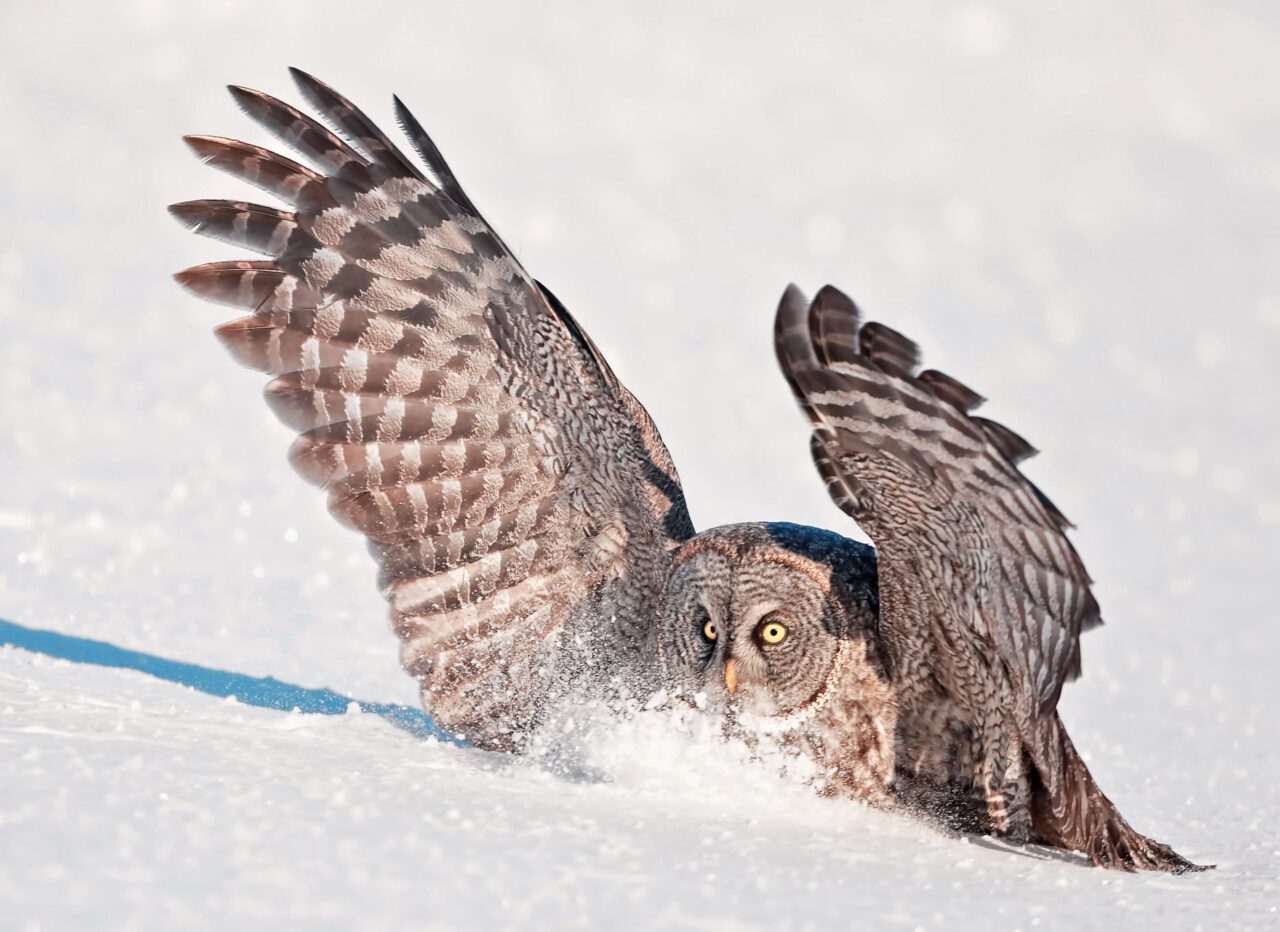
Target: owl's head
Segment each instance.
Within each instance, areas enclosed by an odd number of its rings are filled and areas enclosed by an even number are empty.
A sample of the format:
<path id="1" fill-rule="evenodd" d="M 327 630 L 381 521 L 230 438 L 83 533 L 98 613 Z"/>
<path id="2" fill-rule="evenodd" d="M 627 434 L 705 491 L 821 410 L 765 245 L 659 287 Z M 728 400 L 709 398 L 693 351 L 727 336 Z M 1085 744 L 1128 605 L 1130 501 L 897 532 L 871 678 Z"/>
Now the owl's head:
<path id="1" fill-rule="evenodd" d="M 712 710 L 732 709 L 757 717 L 791 717 L 829 698 L 825 695 L 852 654 L 865 665 L 869 637 L 877 621 L 875 559 L 870 548 L 828 532 L 784 523 L 730 525 L 705 532 L 685 543 L 675 555 L 663 599 L 658 627 L 659 649 L 668 683 L 686 695 L 704 693 Z"/>

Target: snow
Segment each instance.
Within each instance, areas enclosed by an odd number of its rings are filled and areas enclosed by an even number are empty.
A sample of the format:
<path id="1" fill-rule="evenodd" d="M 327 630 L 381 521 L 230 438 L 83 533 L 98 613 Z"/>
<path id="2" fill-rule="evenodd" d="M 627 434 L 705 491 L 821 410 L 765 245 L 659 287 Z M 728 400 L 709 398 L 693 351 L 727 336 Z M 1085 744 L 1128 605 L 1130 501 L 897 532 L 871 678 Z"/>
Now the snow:
<path id="1" fill-rule="evenodd" d="M 1273 672 L 1280 632 L 1271 586 L 1280 545 L 1280 373 L 1280 133 L 1272 90 L 1280 79 L 1280 21 L 1265 3 L 1085 4 L 1046 13 L 1019 4 L 815 6 L 375 5 L 204 3 L 53 4 L 18 1 L 0 7 L 0 76 L 10 132 L 0 135 L 0 575 L 0 875 L 0 913 L 7 928 L 475 928 L 611 926 L 698 928 L 1280 927 L 1280 731 Z M 851 533 L 808 463 L 805 429 L 772 362 L 769 321 L 785 282 L 841 284 L 873 315 L 919 339 L 930 361 L 991 397 L 989 411 L 1046 451 L 1027 468 L 1070 517 L 1109 624 L 1084 640 L 1085 679 L 1065 691 L 1061 711 L 1101 784 L 1139 828 L 1220 869 L 1193 877 L 1115 875 L 818 798 L 698 732 L 663 720 L 595 725 L 560 753 L 520 761 L 431 738 L 399 663 L 367 555 L 284 463 L 288 437 L 259 401 L 260 378 L 234 368 L 208 332 L 225 315 L 178 292 L 170 272 L 230 253 L 181 231 L 162 210 L 172 200 L 251 194 L 189 158 L 181 132 L 260 136 L 220 90 L 229 81 L 288 95 L 287 64 L 314 71 L 391 125 L 390 92 L 398 92 L 432 131 L 470 192 L 531 269 L 571 307 L 663 429 L 699 524 L 787 518 Z"/>

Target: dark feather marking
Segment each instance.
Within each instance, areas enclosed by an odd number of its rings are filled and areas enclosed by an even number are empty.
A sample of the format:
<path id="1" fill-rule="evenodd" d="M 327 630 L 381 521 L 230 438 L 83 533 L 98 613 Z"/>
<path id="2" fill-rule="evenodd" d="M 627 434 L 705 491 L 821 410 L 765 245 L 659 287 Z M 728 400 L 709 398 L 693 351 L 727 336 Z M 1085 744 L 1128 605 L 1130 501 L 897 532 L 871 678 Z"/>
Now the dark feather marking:
<path id="1" fill-rule="evenodd" d="M 1016 465 L 1035 455 L 1038 451 L 1024 438 L 1000 423 L 975 416 L 969 419 L 979 426 L 993 447 L 1012 464 Z"/>
<path id="2" fill-rule="evenodd" d="M 906 336 L 887 326 L 873 321 L 862 325 L 858 332 L 859 350 L 875 366 L 889 375 L 907 379 L 915 372 L 920 360 L 919 347 Z"/>
<path id="3" fill-rule="evenodd" d="M 917 381 L 925 385 L 934 395 L 950 404 L 963 413 L 967 413 L 981 406 L 986 399 L 966 385 L 948 375 L 937 370 L 930 369 L 922 372 L 917 377 Z"/>

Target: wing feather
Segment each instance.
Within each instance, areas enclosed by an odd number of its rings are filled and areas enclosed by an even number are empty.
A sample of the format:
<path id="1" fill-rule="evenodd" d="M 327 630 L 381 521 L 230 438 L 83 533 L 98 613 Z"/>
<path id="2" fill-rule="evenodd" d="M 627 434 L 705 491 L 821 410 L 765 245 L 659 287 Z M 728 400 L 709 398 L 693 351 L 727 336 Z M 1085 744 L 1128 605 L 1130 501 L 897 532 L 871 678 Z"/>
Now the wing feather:
<path id="1" fill-rule="evenodd" d="M 316 167 L 311 168 L 269 150 L 221 137 L 185 137 L 200 159 L 279 196 L 291 210 L 222 199 L 174 204 L 173 216 L 196 232 L 270 257 L 209 263 L 177 273 L 177 281 L 203 298 L 245 309 L 250 315 L 217 327 L 217 335 L 241 363 L 273 376 L 264 393 L 276 417 L 300 434 L 289 454 L 303 478 L 327 490 L 333 515 L 369 539 L 407 669 L 421 680 L 425 704 L 438 722 L 487 747 L 513 747 L 549 702 L 585 671 L 620 671 L 619 654 L 640 656 L 645 631 L 629 616 L 650 617 L 672 548 L 693 533 L 673 464 L 650 419 L 567 310 L 527 274 L 480 215 L 425 132 L 397 99 L 396 113 L 427 168 L 425 175 L 350 101 L 313 77 L 293 70 L 302 93 L 331 127 L 264 93 L 233 86 L 231 95 L 251 117 Z M 594 643 L 608 644 L 608 659 L 588 654 Z"/>
<path id="2" fill-rule="evenodd" d="M 811 445 L 814 461 L 836 505 L 856 519 L 877 545 L 883 574 L 904 567 L 920 568 L 935 611 L 945 614 L 939 635 L 966 637 L 1007 666 L 1029 706 L 1039 715 L 1055 708 L 1063 683 L 1080 675 L 1079 633 L 1102 622 L 1087 572 L 1064 531 L 1070 525 L 1048 498 L 1018 470 L 1017 464 L 1036 452 L 1029 442 L 1002 424 L 969 414 L 984 399 L 968 386 L 934 369 L 917 373 L 921 354 L 915 342 L 882 324 L 862 321 L 855 303 L 827 286 L 809 304 L 793 285 L 782 298 L 775 326 L 775 345 L 784 374 L 814 429 Z M 884 604 L 886 630 L 921 613 Z M 928 662 L 946 663 L 947 650 Z"/>

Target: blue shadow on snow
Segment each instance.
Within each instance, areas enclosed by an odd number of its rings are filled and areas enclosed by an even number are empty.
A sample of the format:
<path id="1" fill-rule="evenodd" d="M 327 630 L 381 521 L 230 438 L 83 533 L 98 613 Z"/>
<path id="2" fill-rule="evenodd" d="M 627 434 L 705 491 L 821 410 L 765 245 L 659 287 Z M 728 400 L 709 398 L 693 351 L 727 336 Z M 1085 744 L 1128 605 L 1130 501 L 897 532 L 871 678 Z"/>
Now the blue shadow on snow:
<path id="1" fill-rule="evenodd" d="M 282 711 L 298 710 L 305 714 L 344 715 L 353 702 L 365 713 L 375 715 L 418 738 L 433 738 L 453 743 L 462 743 L 440 730 L 422 710 L 402 705 L 356 701 L 326 688 L 314 689 L 283 682 L 270 677 L 256 677 L 169 659 L 116 646 L 110 643 L 26 627 L 0 618 L 0 646 L 10 645 L 31 652 L 78 663 L 132 670 L 219 697 L 235 697 L 237 701 L 258 707 Z"/>

